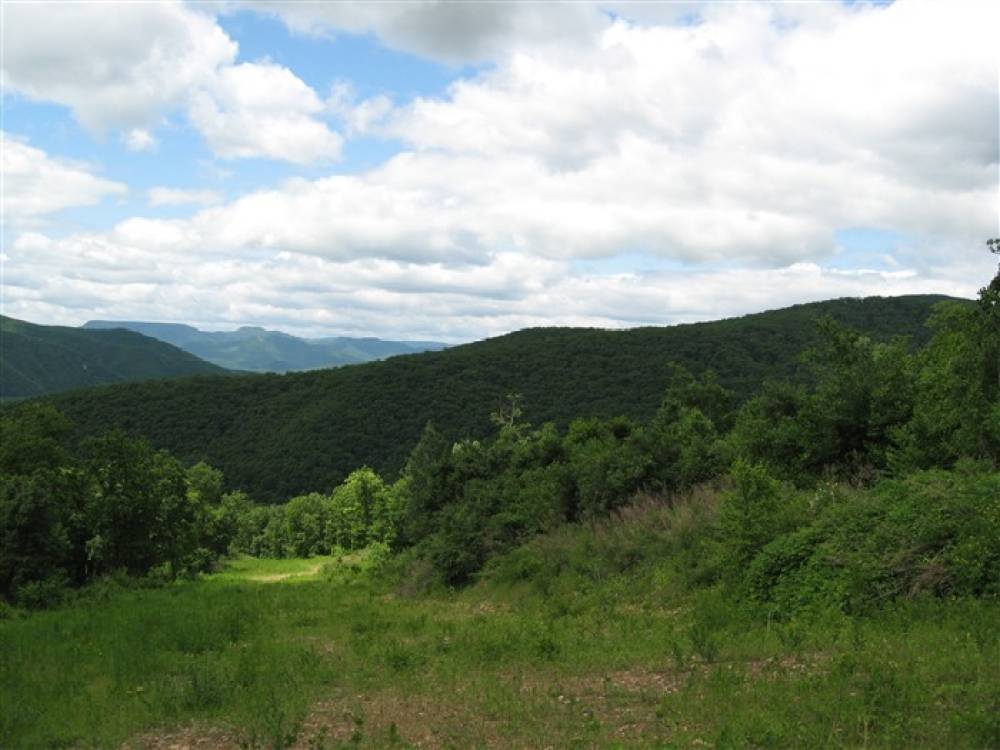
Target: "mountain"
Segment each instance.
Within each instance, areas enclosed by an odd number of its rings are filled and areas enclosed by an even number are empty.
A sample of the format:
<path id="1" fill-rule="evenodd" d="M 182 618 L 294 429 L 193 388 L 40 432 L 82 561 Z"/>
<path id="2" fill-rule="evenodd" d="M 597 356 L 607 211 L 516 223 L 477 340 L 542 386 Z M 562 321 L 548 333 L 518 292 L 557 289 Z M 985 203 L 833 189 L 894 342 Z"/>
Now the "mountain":
<path id="1" fill-rule="evenodd" d="M 667 380 L 667 362 L 676 361 L 696 373 L 712 368 L 721 383 L 747 398 L 766 379 L 795 375 L 800 353 L 818 340 L 817 318 L 828 315 L 879 340 L 908 334 L 917 345 L 929 338 L 923 323 L 941 296 L 831 300 L 715 322 L 617 331 L 569 328 L 530 329 L 467 345 L 330 370 L 281 375 L 253 375 L 128 384 L 55 397 L 54 402 L 85 432 L 92 435 L 116 427 L 145 436 L 186 461 L 205 460 L 224 471 L 229 486 L 245 488 L 258 500 L 281 500 L 305 491 L 330 489 L 353 469 L 366 465 L 389 475 L 401 468 L 429 419 L 449 438 L 484 436 L 494 430 L 488 417 L 507 393 L 523 394 L 524 419 L 536 425 L 550 420 L 562 425 L 575 417 L 623 415 L 645 420 L 657 409 Z"/>
<path id="2" fill-rule="evenodd" d="M 0 315 L 0 399 L 36 396 L 87 386 L 160 378 L 173 378 L 194 375 L 225 374 L 226 370 L 202 360 L 176 347 L 131 331 L 121 330 L 87 330 L 71 327 L 38 325 Z"/>
<path id="3" fill-rule="evenodd" d="M 83 327 L 87 329 L 128 329 L 176 346 L 209 362 L 230 369 L 254 372 L 285 372 L 310 370 L 371 361 L 397 355 L 445 348 L 445 343 L 414 341 L 391 341 L 374 338 L 333 337 L 314 339 L 304 339 L 280 332 L 252 326 L 242 327 L 234 331 L 220 332 L 208 332 L 183 324 L 96 320 L 87 322 Z"/>

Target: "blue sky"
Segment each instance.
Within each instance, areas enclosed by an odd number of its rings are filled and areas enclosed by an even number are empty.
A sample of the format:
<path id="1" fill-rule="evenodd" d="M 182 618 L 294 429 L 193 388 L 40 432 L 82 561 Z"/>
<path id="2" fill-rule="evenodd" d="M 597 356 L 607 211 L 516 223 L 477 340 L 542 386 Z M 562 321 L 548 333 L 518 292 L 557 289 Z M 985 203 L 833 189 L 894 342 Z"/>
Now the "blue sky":
<path id="1" fill-rule="evenodd" d="M 256 324 L 308 335 L 359 335 L 464 341 L 533 325 L 656 325 L 722 317 L 830 297 L 932 292 L 971 296 L 993 270 L 981 241 L 997 232 L 997 54 L 989 33 L 998 18 L 988 3 L 903 0 L 892 4 L 654 3 L 392 3 L 116 4 L 4 4 L 3 104 L 4 146 L 3 313 L 43 323 L 79 324 L 90 318 L 177 321 L 217 329 Z"/>

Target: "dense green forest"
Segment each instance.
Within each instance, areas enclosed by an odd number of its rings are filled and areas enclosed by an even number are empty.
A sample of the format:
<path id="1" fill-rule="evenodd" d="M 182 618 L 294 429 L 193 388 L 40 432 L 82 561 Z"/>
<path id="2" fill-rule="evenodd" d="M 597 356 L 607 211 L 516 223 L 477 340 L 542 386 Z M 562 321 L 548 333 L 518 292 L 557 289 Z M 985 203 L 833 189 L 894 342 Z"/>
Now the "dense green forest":
<path id="1" fill-rule="evenodd" d="M 1000 273 L 974 303 L 944 302 L 931 314 L 925 346 L 914 348 L 906 338 L 879 340 L 828 318 L 820 322 L 795 378 L 773 379 L 748 398 L 676 363 L 665 365 L 665 383 L 650 414 L 530 423 L 516 394 L 492 402 L 487 436 L 453 439 L 427 424 L 395 480 L 358 466 L 341 483 L 266 506 L 225 487 L 221 471 L 202 462 L 189 465 L 120 430 L 85 439 L 50 402 L 27 403 L 0 413 L 0 634 L 11 647 L 0 651 L 0 741 L 7 746 L 118 745 L 142 730 L 159 733 L 134 745 L 206 743 L 222 747 L 406 747 L 413 738 L 431 746 L 858 746 L 995 747 L 999 742 L 995 623 L 1000 574 Z M 319 561 L 250 563 L 242 555 Z M 238 561 L 204 579 L 228 555 Z M 188 725 L 179 736 L 159 728 Z M 24 612 L 60 605 L 52 614 Z"/>
<path id="2" fill-rule="evenodd" d="M 315 339 L 306 339 L 254 326 L 245 326 L 233 331 L 202 331 L 189 325 L 124 321 L 89 321 L 83 327 L 87 329 L 124 329 L 131 330 L 176 346 L 202 359 L 228 369 L 252 372 L 273 372 L 277 373 L 325 368 L 371 361 L 398 355 L 446 348 L 443 343 L 416 341 L 393 341 L 374 338 L 330 337 Z"/>
<path id="3" fill-rule="evenodd" d="M 114 427 L 145 438 L 189 464 L 203 460 L 223 471 L 229 489 L 245 489 L 257 500 L 275 502 L 300 493 L 333 487 L 364 464 L 389 477 L 397 476 L 429 420 L 447 440 L 484 438 L 494 430 L 488 416 L 510 393 L 519 393 L 526 420 L 537 425 L 552 421 L 561 430 L 577 417 L 650 419 L 671 379 L 671 361 L 698 375 L 710 369 L 739 402 L 746 399 L 766 381 L 793 378 L 802 371 L 801 352 L 821 340 L 817 320 L 827 316 L 878 341 L 908 335 L 916 347 L 928 341 L 929 332 L 924 324 L 933 306 L 945 298 L 934 296 L 832 300 L 716 322 L 621 331 L 585 329 L 533 329 L 454 348 L 321 372 L 142 383 L 64 394 L 52 402 L 74 422 L 81 435 L 100 435 Z"/>
<path id="4" fill-rule="evenodd" d="M 445 584 L 466 584 L 494 557 L 561 524 L 602 517 L 642 494 L 668 496 L 730 473 L 739 488 L 729 526 L 733 570 L 743 570 L 777 534 L 803 527 L 798 563 L 837 524 L 784 500 L 780 483 L 807 488 L 821 479 L 866 483 L 919 470 L 954 467 L 960 461 L 1000 462 L 1000 327 L 997 323 L 1000 276 L 975 304 L 943 302 L 930 318 L 930 343 L 915 352 L 904 337 L 881 343 L 827 317 L 817 325 L 817 341 L 802 357 L 805 378 L 770 381 L 749 400 L 724 387 L 709 370 L 697 377 L 679 364 L 666 365 L 658 403 L 645 418 L 579 416 L 564 426 L 551 422 L 528 424 L 518 395 L 509 395 L 487 413 L 491 435 L 454 440 L 428 422 L 395 481 L 391 483 L 359 462 L 341 484 L 316 485 L 281 506 L 256 506 L 243 491 L 226 492 L 222 472 L 200 461 L 186 470 L 177 458 L 119 430 L 80 441 L 67 419 L 49 403 L 31 403 L 7 411 L 0 422 L 4 553 L 0 566 L 0 593 L 24 598 L 23 587 L 76 585 L 116 568 L 144 576 L 159 566 L 170 576 L 201 570 L 228 551 L 275 557 L 307 555 L 379 545 L 416 549 Z M 985 567 L 971 579 L 974 594 L 984 592 L 997 561 L 990 555 L 974 563 Z M 272 429 L 265 436 L 280 442 L 281 431 Z"/>
<path id="5" fill-rule="evenodd" d="M 224 374 L 225 370 L 178 348 L 134 332 L 122 330 L 85 330 L 69 327 L 36 325 L 0 315 L 0 398 L 19 398 L 36 396 L 88 386 L 161 378 L 172 378 L 196 375 Z"/>

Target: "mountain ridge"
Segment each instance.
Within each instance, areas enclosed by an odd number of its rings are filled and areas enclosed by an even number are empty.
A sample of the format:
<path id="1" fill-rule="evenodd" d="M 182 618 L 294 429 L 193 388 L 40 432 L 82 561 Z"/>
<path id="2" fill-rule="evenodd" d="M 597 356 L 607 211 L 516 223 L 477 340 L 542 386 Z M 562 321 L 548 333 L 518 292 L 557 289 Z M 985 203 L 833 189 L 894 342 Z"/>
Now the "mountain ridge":
<path id="1" fill-rule="evenodd" d="M 248 372 L 297 372 L 366 362 L 397 355 L 446 348 L 441 342 L 385 340 L 373 337 L 355 337 L 337 336 L 317 338 L 304 338 L 258 326 L 242 326 L 232 331 L 204 331 L 188 324 L 129 321 L 90 320 L 80 328 L 91 330 L 123 329 L 138 332 L 176 346 L 202 359 L 227 369 Z"/>
<path id="2" fill-rule="evenodd" d="M 133 331 L 117 330 L 88 330 L 65 326 L 47 326 L 0 315 L 0 399 L 20 398 L 40 396 L 76 388 L 139 380 L 197 375 L 227 374 L 227 370 L 205 361 L 179 348 Z"/>
<path id="3" fill-rule="evenodd" d="M 301 373 L 208 377 L 111 386 L 52 397 L 52 401 L 88 435 L 116 428 L 143 436 L 187 462 L 204 460 L 224 471 L 229 486 L 246 489 L 258 500 L 282 500 L 306 491 L 331 489 L 352 470 L 367 465 L 388 476 L 399 470 L 429 420 L 449 439 L 486 436 L 495 429 L 489 416 L 510 392 L 523 395 L 524 419 L 536 425 L 551 421 L 562 425 L 575 418 L 623 416 L 642 421 L 658 408 L 668 377 L 668 363 L 676 362 L 696 373 L 713 368 L 720 383 L 745 399 L 766 380 L 795 376 L 802 351 L 819 341 L 815 320 L 826 315 L 880 340 L 909 334 L 918 346 L 929 338 L 923 324 L 935 305 L 950 298 L 933 295 L 886 298 L 849 298 L 808 304 L 718 321 L 615 331 L 555 328 L 528 329 L 439 351 L 401 356 L 375 362 Z"/>

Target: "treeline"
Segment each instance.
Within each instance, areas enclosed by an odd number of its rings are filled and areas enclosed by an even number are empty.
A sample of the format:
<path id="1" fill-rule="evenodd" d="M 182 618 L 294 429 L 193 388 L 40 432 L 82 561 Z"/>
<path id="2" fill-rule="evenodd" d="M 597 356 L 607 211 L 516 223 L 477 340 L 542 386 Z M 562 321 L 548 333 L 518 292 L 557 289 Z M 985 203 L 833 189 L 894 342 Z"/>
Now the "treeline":
<path id="1" fill-rule="evenodd" d="M 943 303 L 930 320 L 931 340 L 917 352 L 903 339 L 876 341 L 829 319 L 821 323 L 819 343 L 804 354 L 805 379 L 768 382 L 759 394 L 743 402 L 708 371 L 696 377 L 679 365 L 669 366 L 659 407 L 643 422 L 627 416 L 575 419 L 564 429 L 550 422 L 535 427 L 524 421 L 520 397 L 512 393 L 492 410 L 493 436 L 454 442 L 429 424 L 391 485 L 370 468 L 356 470 L 328 494 L 303 494 L 277 506 L 256 505 L 242 492 L 224 492 L 222 473 L 200 462 L 186 470 L 173 456 L 116 432 L 72 446 L 67 421 L 51 407 L 33 405 L 3 415 L 0 487 L 0 594 L 28 605 L 51 590 L 120 569 L 136 575 L 174 576 L 205 569 L 220 555 L 236 552 L 268 556 L 301 556 L 370 547 L 396 551 L 408 549 L 444 584 L 460 585 L 473 579 L 491 559 L 560 524 L 604 517 L 643 494 L 670 496 L 730 473 L 737 484 L 720 519 L 728 570 L 754 570 L 763 596 L 779 596 L 784 573 L 806 564 L 838 528 L 838 509 L 821 516 L 795 510 L 794 489 L 839 479 L 858 485 L 963 463 L 992 478 L 941 501 L 945 512 L 913 505 L 909 511 L 940 520 L 922 554 L 932 554 L 952 532 L 970 543 L 965 556 L 980 555 L 980 567 L 992 571 L 1000 554 L 988 533 L 964 534 L 969 522 L 980 531 L 989 511 L 980 498 L 996 488 L 995 469 L 1000 461 L 1000 275 L 973 305 Z M 854 524 L 893 522 L 890 502 L 850 516 Z M 791 532 L 794 536 L 760 562 L 768 545 Z"/>
<path id="2" fill-rule="evenodd" d="M 405 498 L 405 481 L 389 487 L 370 468 L 355 471 L 329 495 L 313 493 L 273 506 L 255 504 L 243 491 L 224 492 L 222 473 L 202 462 L 187 468 L 167 452 L 154 450 L 146 441 L 115 432 L 74 445 L 69 421 L 52 406 L 34 404 L 0 417 L 0 597 L 31 609 L 60 602 L 69 590 L 110 574 L 162 582 L 207 571 L 224 555 L 243 554 L 271 557 L 301 557 L 379 545 L 387 552 L 394 545 Z"/>
<path id="3" fill-rule="evenodd" d="M 535 430 L 519 422 L 516 402 L 494 416 L 500 433 L 488 441 L 467 440 L 452 444 L 428 427 L 404 470 L 408 497 L 398 542 L 416 547 L 445 582 L 456 584 L 472 579 L 488 560 L 533 536 L 565 522 L 602 517 L 644 493 L 669 496 L 731 471 L 741 488 L 729 503 L 731 519 L 724 532 L 730 540 L 747 540 L 729 562 L 731 570 L 741 570 L 768 542 L 795 526 L 778 490 L 781 481 L 801 488 L 835 480 L 864 485 L 970 459 L 993 469 L 1000 463 L 1000 275 L 981 294 L 977 306 L 942 304 L 929 323 L 933 336 L 927 347 L 913 353 L 904 338 L 880 343 L 828 319 L 821 324 L 822 340 L 803 356 L 809 377 L 799 383 L 772 380 L 758 395 L 741 404 L 709 374 L 698 378 L 674 365 L 660 407 L 645 424 L 627 418 L 575 420 L 564 433 L 549 424 Z M 997 510 L 980 505 L 978 520 Z M 1000 555 L 995 543 L 989 555 Z"/>
<path id="4" fill-rule="evenodd" d="M 122 572 L 131 576 L 174 577 L 207 569 L 213 560 L 228 548 L 219 524 L 232 497 L 222 497 L 217 474 L 202 463 L 188 469 L 166 452 L 153 450 L 147 443 L 116 432 L 73 446 L 69 421 L 49 405 L 29 405 L 0 419 L 0 596 L 26 606 L 42 606 L 59 601 L 67 587 L 79 586 L 103 575 Z"/>
<path id="5" fill-rule="evenodd" d="M 70 393 L 51 400 L 70 419 L 81 436 L 96 437 L 116 428 L 146 439 L 187 463 L 203 461 L 223 470 L 228 489 L 246 488 L 258 501 L 279 502 L 299 494 L 340 484 L 356 467 L 368 465 L 385 477 L 396 479 L 429 419 L 449 442 L 465 437 L 485 439 L 495 430 L 488 417 L 507 393 L 521 393 L 525 412 L 536 426 L 550 421 L 563 432 L 573 419 L 626 417 L 644 422 L 657 410 L 669 379 L 668 362 L 674 362 L 699 375 L 711 368 L 720 384 L 742 401 L 758 393 L 764 380 L 796 378 L 800 370 L 799 354 L 820 340 L 814 320 L 826 315 L 878 342 L 909 334 L 916 349 L 930 336 L 923 325 L 934 304 L 946 298 L 931 296 L 906 297 L 831 300 L 722 321 L 622 331 L 555 328 L 532 329 L 449 349 L 332 370 L 286 375 L 265 375 L 144 382 Z"/>

